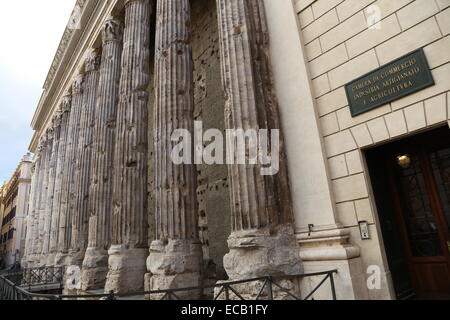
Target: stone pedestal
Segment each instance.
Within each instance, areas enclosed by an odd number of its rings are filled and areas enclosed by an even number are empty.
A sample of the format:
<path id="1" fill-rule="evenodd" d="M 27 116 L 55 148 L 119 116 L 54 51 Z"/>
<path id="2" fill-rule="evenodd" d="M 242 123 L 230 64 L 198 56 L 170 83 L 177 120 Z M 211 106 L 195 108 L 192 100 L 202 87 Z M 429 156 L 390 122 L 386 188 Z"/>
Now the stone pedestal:
<path id="1" fill-rule="evenodd" d="M 108 271 L 108 251 L 104 249 L 100 248 L 96 248 L 88 247 L 85 254 L 82 266 L 81 285 L 81 289 L 85 291 L 98 288 L 103 288 L 105 284 L 106 278 Z"/>
<path id="2" fill-rule="evenodd" d="M 69 254 L 67 253 L 57 252 L 54 259 L 54 266 L 57 267 L 61 267 L 68 266 L 69 264 Z"/>
<path id="3" fill-rule="evenodd" d="M 280 225 L 274 230 L 264 229 L 235 232 L 231 235 L 228 241 L 230 252 L 224 256 L 224 267 L 230 279 L 237 280 L 246 279 L 269 275 L 290 275 L 302 273 L 302 269 L 299 263 L 298 248 L 291 225 Z"/>
<path id="4" fill-rule="evenodd" d="M 302 259 L 305 273 L 329 271 L 337 269 L 338 273 L 334 275 L 337 298 L 339 300 L 363 300 L 368 299 L 368 293 L 366 285 L 365 276 L 360 255 L 360 248 L 349 243 L 350 231 L 346 229 L 336 228 L 337 229 L 324 230 L 307 233 L 298 234 L 297 238 L 300 245 L 300 255 Z M 319 276 L 306 279 L 302 281 L 302 291 L 303 295 L 309 294 L 316 285 L 322 280 L 324 276 Z M 329 300 L 332 298 L 329 280 L 312 296 L 316 300 Z"/>
<path id="5" fill-rule="evenodd" d="M 150 255 L 147 261 L 147 268 L 150 272 L 145 275 L 145 283 L 146 291 L 193 287 L 198 286 L 202 283 L 202 245 L 200 241 L 190 240 L 169 240 L 167 243 L 163 241 L 154 241 L 150 248 Z M 203 293 L 199 290 L 193 291 L 179 292 L 175 294 L 181 299 L 190 299 L 200 298 Z M 150 299 L 159 300 L 163 295 L 152 295 Z"/>
<path id="6" fill-rule="evenodd" d="M 109 256 L 109 269 L 105 289 L 106 294 L 112 291 L 122 293 L 143 291 L 144 285 L 144 275 L 146 271 L 146 265 L 145 263 L 148 252 L 148 248 L 129 248 L 125 245 L 112 245 L 108 252 Z"/>

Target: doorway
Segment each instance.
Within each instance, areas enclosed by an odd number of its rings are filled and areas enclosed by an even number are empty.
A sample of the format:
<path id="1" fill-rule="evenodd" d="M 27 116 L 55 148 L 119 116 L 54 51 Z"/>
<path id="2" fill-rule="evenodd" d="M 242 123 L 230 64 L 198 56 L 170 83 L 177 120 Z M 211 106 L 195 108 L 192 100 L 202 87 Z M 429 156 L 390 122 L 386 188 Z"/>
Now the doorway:
<path id="1" fill-rule="evenodd" d="M 450 131 L 447 126 L 366 151 L 366 158 L 370 173 L 388 261 L 398 299 L 402 299 L 414 297 L 420 299 L 450 299 Z"/>

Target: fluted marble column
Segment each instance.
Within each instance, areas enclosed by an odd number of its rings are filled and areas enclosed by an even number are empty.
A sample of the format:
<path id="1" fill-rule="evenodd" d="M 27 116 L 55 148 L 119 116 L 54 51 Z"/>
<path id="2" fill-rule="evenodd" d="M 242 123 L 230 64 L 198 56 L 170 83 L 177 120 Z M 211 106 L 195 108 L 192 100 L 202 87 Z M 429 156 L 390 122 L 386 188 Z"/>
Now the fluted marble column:
<path id="1" fill-rule="evenodd" d="M 58 243 L 61 197 L 62 185 L 64 172 L 63 172 L 67 141 L 68 125 L 71 108 L 72 98 L 70 95 L 66 95 L 63 99 L 61 106 L 60 115 L 59 143 L 58 148 L 55 169 L 55 181 L 53 190 L 52 203 L 51 221 L 49 245 L 49 252 L 47 258 L 47 265 L 52 267 L 55 263 L 55 259 L 57 251 Z"/>
<path id="2" fill-rule="evenodd" d="M 69 116 L 66 148 L 65 153 L 61 186 L 61 197 L 59 215 L 58 247 L 54 265 L 59 266 L 67 265 L 71 236 L 72 215 L 69 209 L 69 204 L 71 192 L 74 188 L 74 176 L 77 153 L 76 155 L 79 135 L 79 129 L 81 114 L 83 103 L 84 75 L 79 75 L 75 77 L 72 87 L 72 108 Z"/>
<path id="3" fill-rule="evenodd" d="M 189 0 L 164 0 L 158 2 L 157 10 L 155 72 L 155 80 L 156 102 L 154 115 L 155 131 L 155 156 L 154 160 L 155 176 L 155 236 L 156 240 L 152 242 L 147 262 L 146 289 L 155 290 L 200 286 L 202 279 L 202 249 L 198 234 L 198 211 L 196 195 L 196 169 L 194 164 L 175 165 L 171 158 L 171 152 L 176 143 L 171 136 L 174 130 L 184 129 L 194 135 L 193 68 L 190 26 L 190 7 Z M 192 299 L 199 298 L 200 291 L 184 293 L 183 297 Z"/>
<path id="4" fill-rule="evenodd" d="M 38 182 L 40 167 L 41 160 L 41 156 L 40 152 L 42 148 L 38 145 L 38 151 L 36 152 L 34 161 L 31 169 L 32 171 L 32 180 L 30 192 L 29 205 L 27 223 L 27 227 L 26 242 L 24 258 L 22 264 L 23 267 L 29 268 L 33 266 L 33 261 L 32 257 L 33 243 L 36 225 L 36 201 L 38 193 L 37 189 L 38 187 Z"/>
<path id="5" fill-rule="evenodd" d="M 53 139 L 52 148 L 50 156 L 48 172 L 48 180 L 45 205 L 45 211 L 46 211 L 44 223 L 44 239 L 43 237 L 41 264 L 44 265 L 48 265 L 52 266 L 55 263 L 52 259 L 49 265 L 48 263 L 49 248 L 50 244 L 51 226 L 53 212 L 52 208 L 53 204 L 56 166 L 57 162 L 59 145 L 60 141 L 61 125 L 61 121 L 62 113 L 61 109 L 58 109 L 52 120 Z"/>
<path id="6" fill-rule="evenodd" d="M 39 233 L 40 209 L 40 204 L 42 192 L 43 180 L 45 169 L 46 151 L 47 145 L 47 141 L 45 133 L 40 139 L 38 150 L 39 159 L 39 165 L 36 176 L 37 180 L 36 187 L 36 193 L 34 201 L 33 213 L 34 219 L 33 228 L 31 238 L 30 251 L 31 255 L 31 259 L 33 267 L 37 266 L 40 258 L 38 248 Z"/>
<path id="7" fill-rule="evenodd" d="M 81 267 L 87 247 L 88 235 L 88 210 L 89 188 L 91 169 L 91 160 L 93 145 L 93 133 L 96 108 L 96 100 L 98 83 L 99 77 L 100 55 L 97 50 L 92 50 L 87 56 L 85 64 L 85 77 L 83 97 L 83 102 L 80 120 L 78 144 L 76 151 L 75 171 L 74 180 L 74 191 L 71 195 L 70 210 L 72 213 L 72 228 L 71 243 L 69 252 L 70 258 L 70 264 Z"/>
<path id="8" fill-rule="evenodd" d="M 113 212 L 112 246 L 109 251 L 109 269 L 105 290 L 122 292 L 142 290 L 144 286 L 145 263 L 148 252 L 147 183 L 148 107 L 149 94 L 148 89 L 150 77 L 150 18 L 152 7 L 150 0 L 125 0 L 125 13 L 124 46 L 122 58 L 122 71 L 119 90 L 120 94 L 117 118 L 117 130 L 114 163 Z"/>
<path id="9" fill-rule="evenodd" d="M 50 212 L 48 211 L 47 204 L 48 199 L 47 196 L 49 193 L 49 185 L 51 170 L 52 161 L 53 143 L 54 138 L 53 125 L 51 125 L 46 132 L 46 137 L 45 160 L 43 168 L 42 184 L 40 190 L 39 203 L 38 208 L 39 212 L 38 233 L 38 238 L 36 242 L 36 251 L 38 258 L 37 268 L 45 265 L 43 253 L 44 249 L 44 239 L 46 238 L 48 230 L 46 230 L 46 223 Z"/>
<path id="10" fill-rule="evenodd" d="M 274 175 L 261 175 L 261 165 L 229 165 L 230 192 L 232 213 L 232 233 L 228 241 L 230 251 L 224 258 L 224 266 L 231 280 L 268 275 L 301 273 L 301 265 L 293 228 L 293 214 L 282 135 L 280 131 L 279 151 L 280 157 L 279 172 Z M 217 0 L 221 47 L 221 58 L 224 88 L 226 93 L 225 120 L 227 129 L 280 129 L 280 123 L 277 99 L 273 88 L 269 54 L 269 38 L 263 0 Z"/>
<path id="11" fill-rule="evenodd" d="M 111 233 L 112 202 L 113 186 L 113 165 L 116 130 L 117 110 L 119 98 L 119 86 L 121 67 L 123 25 L 121 21 L 116 19 L 109 19 L 103 27 L 102 36 L 103 43 L 99 82 L 98 86 L 97 105 L 94 132 L 94 147 L 92 157 L 92 167 L 89 197 L 89 224 L 88 245 L 82 266 L 81 287 L 83 291 L 94 289 L 104 288 L 108 267 L 108 251 L 110 243 Z"/>

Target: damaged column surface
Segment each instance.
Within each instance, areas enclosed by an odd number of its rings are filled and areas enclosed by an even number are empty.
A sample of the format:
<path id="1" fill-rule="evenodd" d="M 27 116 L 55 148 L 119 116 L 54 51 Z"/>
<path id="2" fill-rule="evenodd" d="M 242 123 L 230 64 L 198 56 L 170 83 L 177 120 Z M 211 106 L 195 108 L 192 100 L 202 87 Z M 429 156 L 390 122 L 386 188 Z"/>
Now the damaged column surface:
<path id="1" fill-rule="evenodd" d="M 155 178 L 155 239 L 150 246 L 150 254 L 147 261 L 146 290 L 159 290 L 201 286 L 202 277 L 202 247 L 198 234 L 198 212 L 196 194 L 196 169 L 193 163 L 176 164 L 170 156 L 176 142 L 172 141 L 172 133 L 180 128 L 193 135 L 194 128 L 193 77 L 193 68 L 190 26 L 190 5 L 188 0 L 173 0 L 171 1 L 158 1 L 156 34 L 155 77 L 155 109 L 154 114 L 155 132 L 154 136 L 155 152 L 154 158 Z M 200 299 L 201 291 L 177 293 L 180 298 Z M 179 136 L 184 139 L 192 139 L 185 136 Z"/>
<path id="2" fill-rule="evenodd" d="M 71 235 L 71 225 L 72 221 L 71 216 L 71 212 L 69 209 L 70 194 L 73 187 L 74 189 L 74 175 L 79 133 L 79 126 L 80 118 L 83 102 L 83 97 L 84 75 L 78 75 L 74 80 L 72 87 L 72 109 L 69 117 L 67 137 L 67 143 L 65 153 L 61 186 L 61 202 L 59 214 L 59 218 L 58 247 L 55 259 L 55 266 L 63 266 L 69 264 L 68 257 Z"/>
<path id="3" fill-rule="evenodd" d="M 148 134 L 148 104 L 149 96 L 148 89 L 150 78 L 150 19 L 152 7 L 150 0 L 125 0 L 125 26 L 123 39 L 124 45 L 122 57 L 122 66 L 119 90 L 120 97 L 117 113 L 117 127 L 114 162 L 114 171 L 112 233 L 112 244 L 109 251 L 109 270 L 105 287 L 105 291 L 126 292 L 144 290 L 144 275 L 146 271 L 146 258 L 148 254 L 147 172 Z"/>
<path id="4" fill-rule="evenodd" d="M 24 263 L 23 266 L 27 268 L 32 268 L 34 265 L 33 245 L 35 241 L 37 227 L 38 223 L 37 200 L 39 196 L 39 176 L 41 171 L 42 163 L 42 151 L 43 147 L 40 143 L 37 150 L 32 168 L 33 173 L 29 204 L 29 222 L 27 229 L 25 253 L 25 257 L 26 265 Z"/>
<path id="5" fill-rule="evenodd" d="M 46 222 L 47 218 L 50 213 L 47 207 L 47 200 L 49 181 L 49 176 L 51 172 L 52 157 L 53 143 L 53 128 L 51 124 L 46 131 L 46 138 L 45 160 L 43 168 L 42 182 L 40 190 L 39 199 L 39 204 L 38 208 L 39 212 L 38 231 L 38 237 L 36 243 L 37 264 L 36 267 L 41 267 L 45 266 L 45 258 L 43 255 L 44 244 L 44 240 L 48 231 L 45 227 Z"/>
<path id="6" fill-rule="evenodd" d="M 53 266 L 54 260 L 49 262 L 48 260 L 50 248 L 50 238 L 52 227 L 52 217 L 53 213 L 52 206 L 53 206 L 54 190 L 56 173 L 56 167 L 57 163 L 59 146 L 60 144 L 62 112 L 61 109 L 58 109 L 52 120 L 51 124 L 53 133 L 53 141 L 48 172 L 48 182 L 46 198 L 46 212 L 44 224 L 44 236 L 43 243 L 41 264 L 44 266 Z"/>
<path id="7" fill-rule="evenodd" d="M 89 223 L 88 246 L 82 266 L 81 287 L 82 291 L 104 288 L 108 269 L 108 251 L 111 239 L 112 197 L 113 191 L 113 167 L 116 127 L 117 109 L 119 97 L 119 84 L 121 68 L 123 26 L 121 20 L 111 19 L 106 22 L 103 28 L 102 35 L 103 42 L 99 84 L 98 88 L 97 103 L 94 132 L 94 148 L 92 156 L 92 168 L 89 198 Z"/>
<path id="8" fill-rule="evenodd" d="M 65 155 L 66 155 L 66 149 L 68 128 L 69 116 L 70 116 L 72 99 L 70 95 L 66 95 L 63 99 L 61 107 L 61 113 L 60 136 L 57 159 L 56 162 L 54 191 L 52 209 L 52 216 L 50 234 L 49 253 L 47 259 L 47 266 L 54 266 L 58 245 L 58 238 L 59 230 L 61 193 L 63 172 Z"/>
<path id="9" fill-rule="evenodd" d="M 83 104 L 80 118 L 78 147 L 76 149 L 76 163 L 74 179 L 74 191 L 71 195 L 70 209 L 72 213 L 72 226 L 71 243 L 69 252 L 70 258 L 70 265 L 75 265 L 81 268 L 87 246 L 88 234 L 88 211 L 89 189 L 91 165 L 91 157 L 93 145 L 93 133 L 96 105 L 97 88 L 99 76 L 100 56 L 97 50 L 92 50 L 86 57 L 83 99 Z"/>
<path id="10" fill-rule="evenodd" d="M 221 42 L 221 56 L 223 83 L 226 94 L 225 121 L 227 129 L 265 129 L 269 130 L 269 145 L 279 152 L 279 172 L 272 175 L 262 175 L 262 165 L 229 165 L 230 195 L 232 214 L 232 232 L 228 240 L 229 252 L 224 258 L 224 266 L 231 280 L 273 275 L 289 275 L 301 273 L 301 263 L 295 238 L 293 224 L 294 220 L 282 134 L 278 131 L 280 139 L 270 142 L 275 130 L 280 130 L 280 123 L 278 105 L 272 82 L 269 53 L 269 38 L 263 0 L 217 0 L 219 26 Z M 259 291 L 250 285 L 243 285 L 241 292 L 246 296 L 255 296 Z M 298 290 L 297 283 L 288 281 L 285 286 L 294 291 Z M 279 142 L 278 151 L 274 144 Z M 275 298 L 285 298 L 276 294 Z"/>

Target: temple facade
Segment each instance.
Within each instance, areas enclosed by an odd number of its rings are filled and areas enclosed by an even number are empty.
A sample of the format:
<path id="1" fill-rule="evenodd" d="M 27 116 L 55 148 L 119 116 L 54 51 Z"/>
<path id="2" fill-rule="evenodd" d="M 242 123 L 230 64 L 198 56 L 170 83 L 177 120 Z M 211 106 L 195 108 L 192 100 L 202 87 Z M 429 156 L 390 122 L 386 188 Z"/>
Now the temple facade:
<path id="1" fill-rule="evenodd" d="M 29 148 L 34 153 L 25 252 L 21 264 L 27 267 L 60 266 L 79 271 L 78 286 L 64 288 L 68 294 L 110 290 L 121 293 L 200 286 L 204 284 L 274 275 L 289 275 L 334 270 L 337 299 L 389 299 L 450 294 L 450 138 L 450 0 L 119 0 L 78 0 L 45 82 L 44 91 L 31 123 L 35 133 Z M 232 151 L 227 143 L 225 162 L 201 159 L 213 141 L 237 131 L 259 132 L 259 141 L 246 134 L 243 145 L 259 144 L 260 150 L 254 154 L 247 150 Z M 312 277 L 300 282 L 299 294 L 307 293 L 322 279 Z M 325 286 L 313 294 L 316 299 L 330 299 L 330 290 Z M 200 298 L 200 293 L 192 290 L 187 298 Z M 261 154 L 264 145 L 272 147 L 265 157 Z M 268 159 L 272 162 L 251 161 L 255 158 Z M 262 133 L 269 134 L 265 145 Z M 176 149 L 182 139 L 184 148 Z"/>

